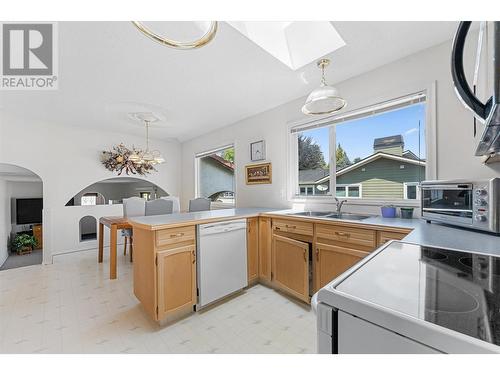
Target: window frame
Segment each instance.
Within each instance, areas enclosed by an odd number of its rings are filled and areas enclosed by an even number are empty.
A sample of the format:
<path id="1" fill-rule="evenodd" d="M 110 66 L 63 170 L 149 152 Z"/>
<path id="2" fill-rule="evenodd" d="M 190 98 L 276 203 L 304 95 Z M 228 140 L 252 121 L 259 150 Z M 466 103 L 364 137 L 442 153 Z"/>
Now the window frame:
<path id="1" fill-rule="evenodd" d="M 355 183 L 351 184 L 335 184 L 337 190 L 338 187 L 344 187 L 346 192 L 346 194 L 344 197 L 340 197 L 335 194 L 335 197 L 339 198 L 350 199 L 363 199 L 362 196 L 362 184 L 360 183 Z M 349 194 L 349 187 L 358 187 L 359 189 L 359 197 L 351 197 L 347 194 Z"/>
<path id="2" fill-rule="evenodd" d="M 200 181 L 200 162 L 201 158 L 230 148 L 234 148 L 234 177 L 233 175 L 234 183 L 234 192 L 233 190 L 234 198 L 234 203 L 232 204 L 220 202 L 211 202 L 211 209 L 235 208 L 237 205 L 237 183 L 236 179 L 237 175 L 237 159 L 236 146 L 234 142 L 232 143 L 226 144 L 212 149 L 196 153 L 194 156 L 194 162 L 195 166 L 194 170 L 195 174 L 195 194 L 195 198 L 200 198 L 200 190 L 201 190 L 199 185 Z"/>
<path id="3" fill-rule="evenodd" d="M 301 120 L 287 123 L 288 151 L 289 155 L 287 168 L 288 178 L 288 199 L 293 203 L 305 203 L 309 202 L 322 203 L 330 203 L 334 198 L 333 191 L 336 191 L 336 183 L 335 179 L 330 179 L 330 190 L 331 194 L 325 195 L 306 196 L 298 194 L 298 151 L 297 138 L 299 133 L 291 130 L 310 128 L 314 126 L 326 126 L 330 123 L 349 114 L 367 114 L 377 108 L 390 107 L 390 103 L 401 101 L 419 95 L 425 95 L 425 141 L 426 147 L 425 164 L 425 180 L 436 180 L 437 161 L 436 142 L 436 81 L 427 84 L 419 84 L 409 85 L 389 94 L 382 94 L 374 100 L 374 96 L 360 101 L 358 106 L 350 110 L 337 115 L 324 116 L 313 120 L 309 117 L 303 116 Z M 351 197 L 349 204 L 355 205 L 376 206 L 391 204 L 402 206 L 420 207 L 420 199 L 413 199 L 359 198 Z M 330 132 L 330 176 L 334 176 L 335 170 L 335 132 Z"/>
<path id="4" fill-rule="evenodd" d="M 420 201 L 421 196 L 420 193 L 420 183 L 418 182 L 404 182 L 403 185 L 404 200 L 415 201 Z M 410 186 L 415 186 L 416 188 L 416 198 L 414 199 L 408 198 L 408 194 L 407 187 L 409 187 Z"/>

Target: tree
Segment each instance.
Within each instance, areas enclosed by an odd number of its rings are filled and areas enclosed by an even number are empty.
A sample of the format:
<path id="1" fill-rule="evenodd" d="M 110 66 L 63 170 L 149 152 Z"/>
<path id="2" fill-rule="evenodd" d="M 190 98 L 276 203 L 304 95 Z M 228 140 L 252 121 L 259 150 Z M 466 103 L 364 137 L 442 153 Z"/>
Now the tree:
<path id="1" fill-rule="evenodd" d="M 232 163 L 234 163 L 234 148 L 230 148 L 223 151 L 221 156 L 223 159 Z"/>
<path id="2" fill-rule="evenodd" d="M 361 162 L 361 158 L 359 157 L 355 157 L 357 158 L 353 159 L 352 164 L 355 164 L 359 162 L 360 160 Z"/>
<path id="3" fill-rule="evenodd" d="M 298 136 L 298 144 L 299 166 L 299 170 L 313 169 L 320 168 L 325 168 L 326 165 L 323 154 L 319 145 L 314 142 L 312 137 L 301 135 Z"/>
<path id="4" fill-rule="evenodd" d="M 352 164 L 348 157 L 346 152 L 345 151 L 339 143 L 336 149 L 336 169 L 339 170 L 346 167 L 351 165 Z"/>

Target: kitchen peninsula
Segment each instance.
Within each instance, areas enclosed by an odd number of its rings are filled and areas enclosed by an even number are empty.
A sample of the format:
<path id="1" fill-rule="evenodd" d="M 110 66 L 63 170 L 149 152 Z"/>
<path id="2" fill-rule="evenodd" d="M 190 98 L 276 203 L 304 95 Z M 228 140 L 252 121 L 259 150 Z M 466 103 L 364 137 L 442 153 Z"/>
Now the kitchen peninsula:
<path id="1" fill-rule="evenodd" d="M 307 304 L 315 292 L 389 240 L 398 240 L 428 246 L 439 246 L 474 251 L 480 242 L 482 251 L 496 254 L 500 253 L 498 237 L 437 224 L 431 224 L 419 219 L 388 219 L 373 215 L 360 220 L 351 220 L 304 216 L 293 210 L 275 210 L 264 208 L 239 208 L 167 215 L 137 217 L 130 220 L 134 231 L 134 292 L 148 314 L 153 320 L 164 323 L 178 319 L 193 312 L 197 303 L 197 277 L 196 272 L 197 250 L 197 225 L 240 219 L 247 219 L 247 251 L 248 285 L 259 283 L 279 290 Z"/>
<path id="2" fill-rule="evenodd" d="M 374 217 L 363 220 L 345 220 L 298 216 L 291 210 L 280 211 L 260 208 L 242 208 L 141 217 L 130 219 L 134 232 L 134 292 L 149 316 L 155 321 L 168 322 L 193 312 L 197 302 L 197 225 L 240 219 L 247 219 L 247 251 L 248 285 L 260 283 L 280 290 L 308 304 L 313 293 L 388 240 L 404 238 L 417 224 L 419 220 L 403 220 L 383 221 Z"/>

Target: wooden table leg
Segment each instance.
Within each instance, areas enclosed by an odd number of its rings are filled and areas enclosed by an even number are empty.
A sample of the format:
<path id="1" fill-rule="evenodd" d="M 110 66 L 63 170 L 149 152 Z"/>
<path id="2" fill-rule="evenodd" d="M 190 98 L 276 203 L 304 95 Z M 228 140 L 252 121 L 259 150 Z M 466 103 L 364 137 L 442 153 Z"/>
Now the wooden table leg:
<path id="1" fill-rule="evenodd" d="M 99 223 L 99 230 L 98 234 L 99 238 L 98 237 L 99 244 L 98 259 L 98 263 L 102 263 L 103 261 L 103 252 L 104 234 L 104 225 L 101 223 Z"/>
<path id="2" fill-rule="evenodd" d="M 110 232 L 111 230 L 110 237 L 110 279 L 116 279 L 117 277 L 117 226 L 115 225 L 111 225 Z"/>

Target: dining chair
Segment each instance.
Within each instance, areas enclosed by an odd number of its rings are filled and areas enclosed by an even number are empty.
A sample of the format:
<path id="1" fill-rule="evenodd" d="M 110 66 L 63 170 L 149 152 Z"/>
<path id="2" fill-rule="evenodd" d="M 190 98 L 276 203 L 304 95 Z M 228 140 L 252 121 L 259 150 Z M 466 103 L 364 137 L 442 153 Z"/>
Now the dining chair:
<path id="1" fill-rule="evenodd" d="M 162 198 L 146 202 L 145 211 L 145 215 L 148 216 L 158 215 L 171 214 L 173 213 L 173 201 L 171 200 L 160 199 Z"/>
<path id="2" fill-rule="evenodd" d="M 146 203 L 145 199 L 138 197 L 131 197 L 123 199 L 123 216 L 127 218 L 141 216 L 145 216 L 146 207 Z M 121 233 L 122 236 L 125 237 L 124 248 L 124 255 L 126 255 L 127 249 L 127 243 L 129 238 L 130 246 L 130 261 L 133 262 L 133 234 L 132 229 L 123 229 Z"/>
<path id="3" fill-rule="evenodd" d="M 179 197 L 175 196 L 165 196 L 167 197 L 163 197 L 159 198 L 161 199 L 174 202 L 173 203 L 173 208 L 172 213 L 179 213 L 180 211 L 180 201 Z"/>
<path id="4" fill-rule="evenodd" d="M 189 200 L 189 212 L 193 212 L 204 211 L 210 210 L 211 201 L 209 199 L 203 198 L 198 198 L 194 199 Z"/>

